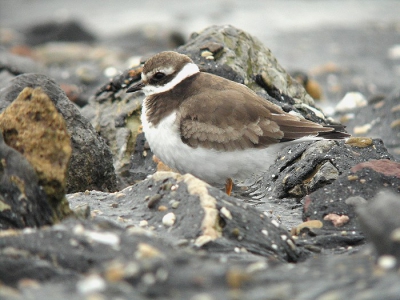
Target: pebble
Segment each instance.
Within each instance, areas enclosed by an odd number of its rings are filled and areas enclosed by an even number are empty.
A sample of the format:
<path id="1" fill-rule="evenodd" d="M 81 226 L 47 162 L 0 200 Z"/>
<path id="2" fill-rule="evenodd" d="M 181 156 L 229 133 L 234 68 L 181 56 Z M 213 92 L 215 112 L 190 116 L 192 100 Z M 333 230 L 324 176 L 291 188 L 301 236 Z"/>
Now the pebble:
<path id="1" fill-rule="evenodd" d="M 321 228 L 323 227 L 323 223 L 319 220 L 311 220 L 302 223 L 292 230 L 292 235 L 299 235 L 302 229 L 305 228 Z"/>
<path id="2" fill-rule="evenodd" d="M 92 274 L 77 282 L 77 289 L 80 294 L 87 294 L 95 292 L 100 292 L 105 290 L 106 288 L 106 283 L 104 279 L 98 275 L 96 274 Z"/>
<path id="3" fill-rule="evenodd" d="M 400 243 L 400 228 L 397 228 L 393 230 L 390 235 L 391 240 L 395 242 Z"/>
<path id="4" fill-rule="evenodd" d="M 169 208 L 164 205 L 162 205 L 158 207 L 158 211 L 167 211 L 168 209 Z"/>
<path id="5" fill-rule="evenodd" d="M 220 213 L 228 219 L 230 220 L 232 219 L 232 215 L 230 211 L 225 207 L 223 207 L 220 209 Z"/>
<path id="6" fill-rule="evenodd" d="M 202 57 L 206 57 L 206 58 L 210 56 L 213 56 L 213 53 L 209 51 L 203 51 L 201 54 Z"/>
<path id="7" fill-rule="evenodd" d="M 142 227 L 147 227 L 148 225 L 148 221 L 146 220 L 142 220 L 139 222 L 139 226 Z"/>
<path id="8" fill-rule="evenodd" d="M 180 201 L 175 200 L 171 200 L 170 203 L 171 207 L 174 209 L 178 208 L 180 204 Z"/>
<path id="9" fill-rule="evenodd" d="M 362 94 L 358 92 L 348 92 L 338 104 L 336 105 L 335 110 L 338 112 L 347 112 L 352 110 L 358 108 L 366 106 L 368 102 Z"/>
<path id="10" fill-rule="evenodd" d="M 326 215 L 324 218 L 324 220 L 328 221 L 332 221 L 333 225 L 336 227 L 340 227 L 344 225 L 349 222 L 350 218 L 346 215 L 340 215 L 331 213 L 331 214 Z"/>
<path id="11" fill-rule="evenodd" d="M 149 198 L 149 200 L 147 206 L 148 208 L 152 208 L 155 207 L 156 204 L 161 200 L 162 196 L 163 195 L 157 194 Z"/>
<path id="12" fill-rule="evenodd" d="M 350 146 L 362 148 L 370 146 L 373 144 L 373 140 L 371 138 L 363 137 L 351 137 L 347 139 L 345 143 Z"/>
<path id="13" fill-rule="evenodd" d="M 387 270 L 392 269 L 396 266 L 397 262 L 397 260 L 394 256 L 390 255 L 383 255 L 379 257 L 377 261 L 378 266 L 382 268 L 383 269 Z"/>
<path id="14" fill-rule="evenodd" d="M 372 126 L 372 124 L 364 124 L 366 125 L 359 126 L 355 126 L 353 130 L 353 133 L 357 135 L 364 134 L 365 134 L 369 131 L 371 130 Z"/>
<path id="15" fill-rule="evenodd" d="M 167 213 L 162 219 L 163 226 L 164 225 L 169 227 L 173 226 L 176 220 L 176 215 L 174 213 L 170 212 L 171 213 Z"/>
<path id="16" fill-rule="evenodd" d="M 162 255 L 160 251 L 158 249 L 151 245 L 146 243 L 139 243 L 138 246 L 135 256 L 139 259 L 144 258 L 152 258 L 161 257 Z"/>

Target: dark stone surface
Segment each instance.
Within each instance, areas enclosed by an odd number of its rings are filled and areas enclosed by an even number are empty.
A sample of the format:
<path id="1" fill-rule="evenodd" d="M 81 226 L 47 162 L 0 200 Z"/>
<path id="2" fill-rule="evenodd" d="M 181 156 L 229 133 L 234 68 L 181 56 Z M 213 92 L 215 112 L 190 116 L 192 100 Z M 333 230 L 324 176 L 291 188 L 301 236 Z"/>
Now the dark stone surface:
<path id="1" fill-rule="evenodd" d="M 355 206 L 361 206 L 374 198 L 379 191 L 384 190 L 389 190 L 399 196 L 400 177 L 400 164 L 389 160 L 373 160 L 356 165 L 348 171 L 343 173 L 338 179 L 331 184 L 305 197 L 304 202 L 304 209 L 303 220 L 318 220 L 322 221 L 324 225 L 324 229 L 330 229 L 338 231 L 361 231 L 356 217 Z M 335 226 L 332 221 L 323 219 L 330 214 L 348 217 L 348 221 L 342 225 Z M 368 213 L 375 211 L 373 204 L 364 209 L 364 221 Z M 381 222 L 386 219 L 384 215 L 375 216 Z M 397 171 L 397 173 L 389 171 L 391 170 Z M 396 211 L 396 205 L 392 208 Z"/>
<path id="2" fill-rule="evenodd" d="M 392 189 L 384 189 L 377 193 L 375 197 L 369 200 L 367 205 L 361 205 L 357 206 L 356 210 L 361 228 L 368 238 L 373 244 L 379 255 L 391 255 L 395 257 L 397 261 L 397 266 L 400 266 L 400 221 L 399 217 L 400 213 L 400 198 L 398 193 Z M 400 180 L 400 172 L 397 172 L 397 179 Z"/>
<path id="3" fill-rule="evenodd" d="M 340 175 L 350 169 L 355 164 L 373 159 L 393 159 L 393 156 L 388 153 L 381 140 L 370 140 L 370 145 L 365 147 L 352 146 L 344 140 L 336 141 L 323 140 L 311 143 L 302 143 L 287 147 L 280 152 L 277 162 L 270 167 L 263 177 L 262 181 L 251 188 L 252 191 L 258 187 L 258 192 L 262 195 L 272 200 L 282 198 L 299 198 L 331 183 Z"/>
<path id="4" fill-rule="evenodd" d="M 34 169 L 24 157 L 17 151 L 5 144 L 2 133 L 0 133 L 0 229 L 22 228 L 49 225 L 54 222 L 52 209 L 47 201 L 47 197 L 43 190 L 39 184 L 39 180 Z"/>
<path id="5" fill-rule="evenodd" d="M 115 215 L 120 224 L 138 226 L 141 221 L 146 223 L 144 227 L 152 229 L 159 234 L 172 240 L 177 244 L 184 238 L 189 245 L 201 246 L 211 253 L 231 253 L 235 248 L 258 255 L 285 261 L 296 261 L 301 259 L 302 252 L 297 250 L 286 229 L 276 223 L 272 223 L 267 217 L 251 206 L 228 196 L 223 192 L 204 183 L 189 174 L 182 176 L 175 173 L 159 172 L 150 179 L 116 193 L 111 194 L 96 192 L 69 195 L 69 200 L 72 206 L 76 206 L 86 203 L 99 214 Z M 165 215 L 172 212 L 175 216 L 176 220 L 172 227 L 164 225 L 162 220 Z"/>
<path id="6" fill-rule="evenodd" d="M 0 111 L 3 111 L 18 95 L 25 87 L 41 87 L 47 95 L 51 98 L 57 109 L 65 119 L 70 136 L 73 149 L 68 172 L 67 187 L 67 192 L 83 191 L 89 189 L 94 189 L 106 191 L 116 191 L 116 179 L 112 162 L 112 158 L 110 150 L 104 141 L 95 131 L 88 121 L 84 119 L 76 107 L 71 103 L 57 84 L 51 79 L 44 75 L 34 74 L 25 74 L 17 77 L 10 82 L 0 93 Z"/>
<path id="7" fill-rule="evenodd" d="M 59 41 L 78 42 L 82 41 L 87 42 L 94 42 L 97 38 L 91 33 L 80 23 L 72 20 L 61 22 L 50 22 L 38 24 L 29 27 L 25 30 L 26 44 L 33 46 L 44 43 L 54 41 Z"/>
<path id="8" fill-rule="evenodd" d="M 354 118 L 350 119 L 346 125 L 349 132 L 356 136 L 367 136 L 382 139 L 390 153 L 394 155 L 398 159 L 400 159 L 400 89 L 397 88 L 387 96 L 382 99 L 378 99 L 369 103 L 369 104 L 354 111 Z M 368 130 L 357 134 L 356 127 L 364 126 L 369 125 L 372 127 Z"/>

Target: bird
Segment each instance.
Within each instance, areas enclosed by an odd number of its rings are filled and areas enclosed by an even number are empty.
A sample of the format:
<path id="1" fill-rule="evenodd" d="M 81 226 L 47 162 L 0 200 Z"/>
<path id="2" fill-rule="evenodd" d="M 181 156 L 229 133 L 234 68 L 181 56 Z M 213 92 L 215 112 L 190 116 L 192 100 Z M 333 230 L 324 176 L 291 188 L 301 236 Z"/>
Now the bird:
<path id="1" fill-rule="evenodd" d="M 144 63 L 140 81 L 127 88 L 126 93 L 141 91 L 146 95 L 142 104 L 141 119 L 143 131 L 152 151 L 163 163 L 182 174 L 189 173 L 212 185 L 225 184 L 225 190 L 228 195 L 232 192 L 233 181 L 246 179 L 253 175 L 265 172 L 275 161 L 280 150 L 292 143 L 324 139 L 341 139 L 349 136 L 341 130 L 344 126 L 323 125 L 307 120 L 301 116 L 285 112 L 277 105 L 263 98 L 244 85 L 207 72 L 202 72 L 189 56 L 173 51 L 165 51 L 154 55 Z"/>

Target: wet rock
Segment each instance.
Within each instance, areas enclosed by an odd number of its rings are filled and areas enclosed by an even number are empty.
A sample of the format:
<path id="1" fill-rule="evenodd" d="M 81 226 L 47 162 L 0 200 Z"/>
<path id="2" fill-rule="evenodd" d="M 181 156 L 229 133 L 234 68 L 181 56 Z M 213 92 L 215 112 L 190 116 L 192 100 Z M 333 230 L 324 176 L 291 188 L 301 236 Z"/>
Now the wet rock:
<path id="1" fill-rule="evenodd" d="M 0 115 L 0 129 L 3 134 L 5 143 L 20 152 L 34 168 L 38 176 L 39 182 L 47 196 L 47 199 L 58 217 L 61 218 L 70 213 L 68 205 L 65 199 L 67 170 L 70 157 L 72 152 L 70 139 L 64 119 L 57 111 L 52 101 L 46 93 L 39 87 L 34 89 L 27 86 L 18 96 Z"/>
<path id="2" fill-rule="evenodd" d="M 76 41 L 94 42 L 97 38 L 91 33 L 80 23 L 76 21 L 70 20 L 71 21 L 57 22 L 50 22 L 38 24 L 25 29 L 25 36 L 27 44 L 33 46 L 46 43 L 52 41 L 61 41 L 78 42 Z"/>
<path id="3" fill-rule="evenodd" d="M 399 218 L 400 210 L 400 196 L 398 191 L 393 192 L 393 188 L 391 191 L 386 190 L 382 190 L 376 194 L 374 198 L 370 199 L 367 205 L 361 205 L 357 206 L 356 211 L 359 218 L 360 225 L 368 239 L 368 240 L 372 242 L 379 256 L 389 255 L 395 258 L 395 265 L 400 266 L 400 222 Z M 400 181 L 400 167 L 398 163 L 397 172 L 392 174 Z"/>
<path id="4" fill-rule="evenodd" d="M 296 261 L 301 258 L 301 254 L 290 237 L 286 229 L 276 222 L 271 222 L 265 215 L 248 205 L 228 196 L 219 190 L 210 186 L 189 174 L 184 175 L 168 172 L 157 172 L 151 178 L 119 192 L 111 194 L 96 192 L 71 194 L 68 198 L 72 207 L 87 202 L 92 208 L 96 208 L 98 215 L 116 215 L 119 223 L 124 226 L 144 226 L 163 236 L 167 236 L 177 244 L 181 239 L 186 239 L 190 245 L 202 248 L 210 252 L 232 253 L 234 249 L 285 261 Z M 113 203 L 118 203 L 117 207 L 110 208 Z"/>
<path id="5" fill-rule="evenodd" d="M 58 112 L 62 115 L 65 120 L 68 131 L 71 137 L 72 153 L 68 171 L 66 191 L 68 192 L 83 191 L 89 189 L 93 189 L 105 191 L 114 191 L 116 188 L 116 179 L 112 162 L 112 157 L 108 147 L 102 138 L 98 136 L 88 121 L 84 119 L 77 109 L 66 97 L 64 93 L 56 83 L 44 75 L 32 74 L 25 74 L 17 77 L 7 84 L 9 85 L 0 92 L 0 111 L 2 111 L 15 100 L 20 92 L 26 87 L 36 88 L 40 86 L 53 102 Z"/>
<path id="6" fill-rule="evenodd" d="M 363 107 L 354 112 L 354 116 L 346 125 L 349 133 L 351 133 L 356 136 L 367 136 L 373 138 L 381 138 L 389 152 L 397 158 L 400 158 L 400 150 L 399 146 L 400 142 L 400 127 L 396 125 L 400 119 L 400 110 L 399 106 L 400 96 L 400 90 L 396 89 L 388 96 L 380 100 L 368 103 L 368 106 Z"/>
<path id="7" fill-rule="evenodd" d="M 17 151 L 10 147 L 4 142 L 3 136 L 0 132 L 0 226 L 0 230 L 11 229 L 49 225 L 55 221 L 54 216 L 54 212 L 48 201 L 47 196 L 39 184 L 39 179 L 34 169 L 25 158 Z"/>
<path id="8" fill-rule="evenodd" d="M 400 164 L 389 160 L 383 159 L 381 160 L 372 160 L 353 166 L 349 171 L 345 172 L 333 183 L 305 197 L 304 202 L 304 209 L 303 220 L 320 220 L 324 224 L 323 228 L 326 230 L 343 231 L 352 232 L 361 230 L 356 218 L 355 207 L 365 207 L 360 209 L 364 215 L 364 224 L 367 220 L 368 213 L 377 213 L 376 218 L 383 219 L 376 210 L 370 210 L 373 204 L 365 204 L 365 202 L 370 202 L 377 194 L 381 190 L 389 190 L 398 195 L 398 187 L 400 183 Z M 355 198 L 362 199 L 362 201 L 354 201 Z M 396 204 L 392 209 L 396 211 Z M 382 195 L 379 199 L 383 199 Z"/>
<path id="9" fill-rule="evenodd" d="M 287 147 L 281 151 L 277 161 L 268 171 L 263 177 L 261 182 L 255 184 L 251 187 L 251 191 L 258 188 L 258 192 L 253 192 L 253 196 L 257 195 L 266 197 L 271 200 L 279 198 L 302 197 L 327 185 L 332 183 L 342 174 L 358 163 L 374 159 L 393 159 L 393 157 L 389 154 L 380 140 L 374 140 L 361 138 L 355 139 L 351 138 L 346 141 L 342 140 L 323 140 L 312 143 L 303 143 Z"/>
<path id="10" fill-rule="evenodd" d="M 122 228 L 109 221 L 98 219 L 94 221 L 86 221 L 68 220 L 56 226 L 36 230 L 18 231 L 4 231 L 0 238 L 0 279 L 2 283 L 2 298 L 8 300 L 15 299 L 16 295 L 33 299 L 44 299 L 50 294 L 65 299 L 110 298 L 117 296 L 130 299 L 134 294 L 136 299 L 176 299 L 224 299 L 233 295 L 242 299 L 264 299 L 266 294 L 271 299 L 315 299 L 322 296 L 344 299 L 362 299 L 366 297 L 372 299 L 395 299 L 400 292 L 398 282 L 400 278 L 398 273 L 379 269 L 374 264 L 370 255 L 363 253 L 336 256 L 321 255 L 297 265 L 276 262 L 241 251 L 222 255 L 217 260 L 215 255 L 207 255 L 201 250 L 192 249 L 183 243 L 175 244 L 169 238 L 168 234 L 160 235 L 152 231 L 134 227 Z"/>

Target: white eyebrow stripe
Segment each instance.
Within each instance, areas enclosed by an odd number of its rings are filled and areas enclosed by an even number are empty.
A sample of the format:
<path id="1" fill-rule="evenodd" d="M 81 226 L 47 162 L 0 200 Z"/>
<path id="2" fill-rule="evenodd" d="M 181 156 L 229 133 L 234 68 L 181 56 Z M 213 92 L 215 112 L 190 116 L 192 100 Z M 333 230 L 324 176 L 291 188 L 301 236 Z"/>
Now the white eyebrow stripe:
<path id="1" fill-rule="evenodd" d="M 193 63 L 188 63 L 176 74 L 175 78 L 166 84 L 162 86 L 159 86 L 147 85 L 141 89 L 145 94 L 147 96 L 155 94 L 164 92 L 170 90 L 178 84 L 183 80 L 199 72 L 201 72 L 200 71 L 197 65 Z M 143 75 L 142 78 L 143 80 Z"/>

